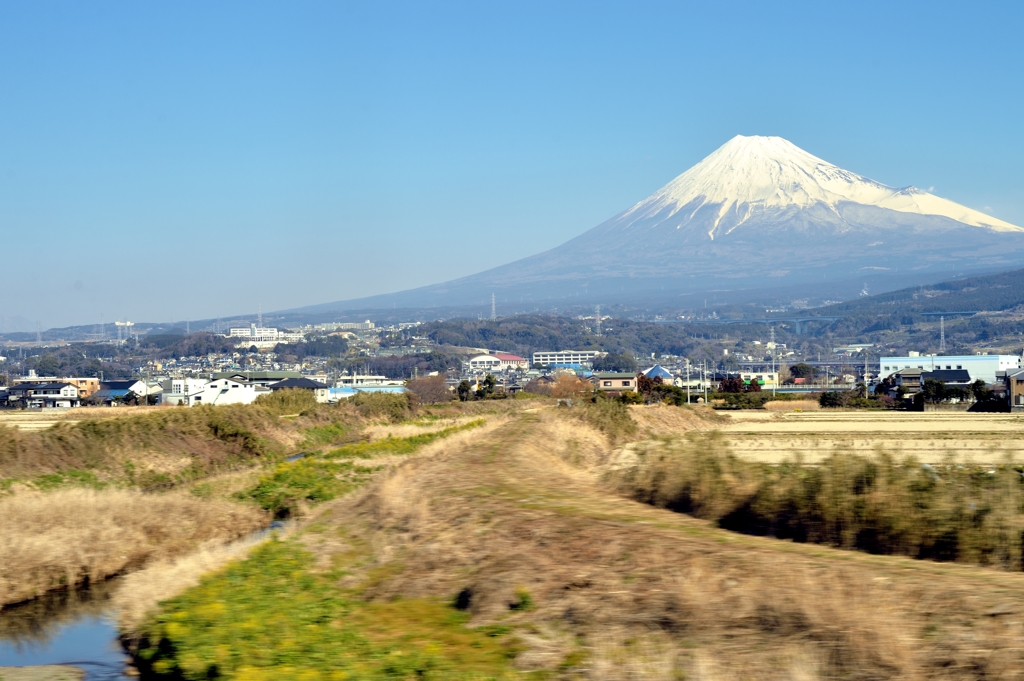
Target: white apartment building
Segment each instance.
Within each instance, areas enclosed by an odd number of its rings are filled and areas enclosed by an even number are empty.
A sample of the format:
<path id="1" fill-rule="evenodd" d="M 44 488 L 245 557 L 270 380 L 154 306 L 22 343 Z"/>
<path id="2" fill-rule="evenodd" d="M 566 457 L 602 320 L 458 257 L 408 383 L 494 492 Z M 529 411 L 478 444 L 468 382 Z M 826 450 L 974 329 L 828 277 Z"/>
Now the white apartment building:
<path id="1" fill-rule="evenodd" d="M 204 405 L 250 404 L 262 395 L 272 393 L 269 388 L 235 378 L 224 378 L 206 382 L 201 391 L 188 396 L 188 406 Z"/>
<path id="2" fill-rule="evenodd" d="M 235 327 L 230 329 L 227 337 L 237 340 L 236 347 L 245 348 L 255 346 L 260 349 L 271 348 L 280 343 L 295 343 L 304 341 L 304 335 L 300 332 L 290 332 L 271 327 L 261 327 L 253 324 L 248 327 Z"/>
<path id="3" fill-rule="evenodd" d="M 364 322 L 335 322 L 311 325 L 304 327 L 311 330 L 331 332 L 346 330 L 354 331 L 361 330 L 374 330 L 376 327 L 372 321 L 368 320 Z"/>
<path id="4" fill-rule="evenodd" d="M 598 357 L 607 354 L 599 351 L 558 351 L 554 352 L 533 352 L 533 366 L 581 365 L 589 364 Z"/>
<path id="5" fill-rule="evenodd" d="M 204 390 L 206 385 L 210 381 L 200 378 L 174 378 L 164 381 L 163 388 L 160 399 L 162 403 L 176 404 L 190 404 L 189 396 L 193 394 L 200 393 Z"/>
<path id="6" fill-rule="evenodd" d="M 363 387 L 374 387 L 404 385 L 404 382 L 393 380 L 381 375 L 345 375 L 338 377 L 335 383 L 335 387 L 357 389 Z"/>
<path id="7" fill-rule="evenodd" d="M 964 356 L 918 355 L 913 353 L 906 357 L 880 357 L 879 381 L 904 369 L 920 369 L 924 371 L 949 370 L 965 370 L 969 372 L 972 381 L 981 379 L 987 383 L 996 383 L 996 372 L 1011 371 L 1021 367 L 1021 357 L 1014 355 L 968 355 Z"/>

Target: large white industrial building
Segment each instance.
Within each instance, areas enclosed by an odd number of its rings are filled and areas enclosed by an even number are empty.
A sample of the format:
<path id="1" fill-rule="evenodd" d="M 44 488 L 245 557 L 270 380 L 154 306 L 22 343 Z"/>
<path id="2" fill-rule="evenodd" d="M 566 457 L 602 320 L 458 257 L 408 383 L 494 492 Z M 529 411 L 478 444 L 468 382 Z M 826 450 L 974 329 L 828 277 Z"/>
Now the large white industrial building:
<path id="1" fill-rule="evenodd" d="M 597 357 L 607 353 L 597 351 L 558 351 L 554 352 L 533 352 L 533 366 L 568 366 L 590 364 Z"/>
<path id="2" fill-rule="evenodd" d="M 253 324 L 249 327 L 239 327 L 231 328 L 227 337 L 236 341 L 236 347 L 250 347 L 255 346 L 261 349 L 274 347 L 279 343 L 295 343 L 304 341 L 304 334 L 297 332 L 289 332 L 270 327 L 263 327 Z"/>
<path id="3" fill-rule="evenodd" d="M 1021 357 L 1014 355 L 971 355 L 961 356 L 921 355 L 914 354 L 906 357 L 880 357 L 879 381 L 904 369 L 920 369 L 924 371 L 947 370 L 965 370 L 969 372 L 972 381 L 980 379 L 988 383 L 996 383 L 996 373 L 1019 368 L 1021 364 Z"/>

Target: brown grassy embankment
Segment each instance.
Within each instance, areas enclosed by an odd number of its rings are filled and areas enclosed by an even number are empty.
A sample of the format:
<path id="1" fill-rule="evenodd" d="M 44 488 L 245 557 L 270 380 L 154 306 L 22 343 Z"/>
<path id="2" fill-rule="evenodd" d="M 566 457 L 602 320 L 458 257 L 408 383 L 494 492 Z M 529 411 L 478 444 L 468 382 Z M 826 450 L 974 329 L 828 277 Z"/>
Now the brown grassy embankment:
<path id="1" fill-rule="evenodd" d="M 306 444 L 313 447 L 334 444 L 356 434 L 362 415 L 352 405 L 317 405 L 308 391 L 282 391 L 260 399 L 256 404 L 215 407 L 140 409 L 129 416 L 65 421 L 44 430 L 28 432 L 0 425 L 0 482 L 30 481 L 44 488 L 70 483 L 113 483 L 144 488 L 173 482 L 186 481 L 246 465 L 276 460 Z M 323 435 L 323 441 L 306 442 L 310 433 Z"/>
<path id="2" fill-rule="evenodd" d="M 273 462 L 298 449 L 312 452 L 360 439 L 363 425 L 395 421 L 411 415 L 408 401 L 398 396 L 370 396 L 337 406 L 318 405 L 307 391 L 281 391 L 248 406 L 145 409 L 117 418 L 87 419 L 36 432 L 0 429 L 0 484 L 0 493 L 0 553 L 0 606 L 159 563 L 172 586 L 184 571 L 194 574 L 230 553 L 217 547 L 266 524 L 271 516 L 251 503 L 238 503 L 238 493 L 256 483 L 260 464 Z M 130 488 L 189 482 L 192 493 L 144 494 Z"/>
<path id="3" fill-rule="evenodd" d="M 403 464 L 360 497 L 336 501 L 319 524 L 345 530 L 302 534 L 301 539 L 326 567 L 358 546 L 371 546 L 374 558 L 342 580 L 376 601 L 424 597 L 456 601 L 473 615 L 472 625 L 490 625 L 517 641 L 516 665 L 521 669 L 546 669 L 555 679 L 766 679 L 1011 678 L 1023 668 L 1024 575 L 981 568 L 867 554 L 729 533 L 705 521 L 623 498 L 610 492 L 597 475 L 613 455 L 607 438 L 578 417 L 552 409 L 521 416 L 487 437 Z"/>
<path id="4" fill-rule="evenodd" d="M 256 509 L 223 501 L 202 500 L 181 494 L 149 495 L 127 490 L 64 489 L 44 494 L 19 494 L 0 500 L 0 606 L 29 599 L 53 589 L 71 587 L 135 569 L 152 560 L 183 555 L 204 545 L 227 542 L 263 526 L 267 517 Z"/>
<path id="5" fill-rule="evenodd" d="M 169 599 L 200 583 L 201 578 L 231 562 L 245 557 L 255 546 L 264 540 L 265 536 L 251 541 L 238 541 L 229 545 L 206 548 L 184 556 L 158 560 L 144 568 L 125 577 L 121 588 L 113 598 L 114 607 L 117 612 L 120 627 L 128 639 L 138 636 L 146 616 L 152 614 L 159 602 Z M 506 417 L 496 415 L 477 430 L 464 430 L 422 446 L 415 453 L 415 457 L 431 457 L 452 447 L 465 447 L 503 426 L 507 421 Z M 358 460 L 363 464 L 383 471 L 391 469 L 409 459 L 407 454 L 390 456 L 381 451 L 372 458 Z M 388 427 L 378 423 L 372 430 L 381 440 L 391 435 L 395 437 L 409 437 L 423 432 L 409 433 L 405 423 Z M 464 420 L 444 418 L 432 422 L 424 432 L 436 432 L 441 429 L 465 425 Z M 297 530 L 293 526 L 283 532 L 276 532 L 276 536 L 289 536 Z"/>

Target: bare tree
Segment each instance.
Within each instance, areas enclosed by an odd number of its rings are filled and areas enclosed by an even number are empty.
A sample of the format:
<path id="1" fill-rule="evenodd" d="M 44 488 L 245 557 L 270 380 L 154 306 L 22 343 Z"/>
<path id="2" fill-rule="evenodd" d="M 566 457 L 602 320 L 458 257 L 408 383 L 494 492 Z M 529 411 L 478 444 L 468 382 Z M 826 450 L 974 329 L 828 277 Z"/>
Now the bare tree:
<path id="1" fill-rule="evenodd" d="M 449 402 L 453 400 L 453 393 L 449 391 L 444 376 L 431 376 L 413 379 L 407 383 L 407 388 L 416 395 L 421 404 L 433 404 Z"/>

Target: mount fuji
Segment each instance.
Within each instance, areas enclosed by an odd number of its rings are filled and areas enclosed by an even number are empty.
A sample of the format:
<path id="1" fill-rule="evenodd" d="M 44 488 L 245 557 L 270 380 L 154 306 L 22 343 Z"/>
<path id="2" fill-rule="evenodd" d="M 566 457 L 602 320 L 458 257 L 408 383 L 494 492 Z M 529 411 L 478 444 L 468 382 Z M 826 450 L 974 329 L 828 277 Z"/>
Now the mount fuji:
<path id="1" fill-rule="evenodd" d="M 493 292 L 502 300 L 538 305 L 545 301 L 583 302 L 668 300 L 703 291 L 760 291 L 827 282 L 860 282 L 870 278 L 875 288 L 891 288 L 939 280 L 957 272 L 1008 269 L 1024 262 L 1024 229 L 913 187 L 893 188 L 830 164 L 779 137 L 737 136 L 653 194 L 601 224 L 554 249 L 468 277 L 394 294 L 303 308 L 304 313 L 363 308 L 451 306 L 488 303 Z"/>

